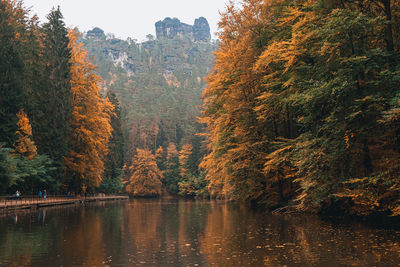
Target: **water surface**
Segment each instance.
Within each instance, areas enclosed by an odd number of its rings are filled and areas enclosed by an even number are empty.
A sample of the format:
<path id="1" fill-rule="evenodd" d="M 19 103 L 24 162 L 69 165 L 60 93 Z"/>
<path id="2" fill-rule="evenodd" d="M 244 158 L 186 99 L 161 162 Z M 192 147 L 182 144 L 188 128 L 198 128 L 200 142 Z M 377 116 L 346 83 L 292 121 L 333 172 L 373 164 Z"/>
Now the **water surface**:
<path id="1" fill-rule="evenodd" d="M 273 215 L 260 211 L 253 210 L 246 206 L 220 202 L 174 200 L 158 200 L 137 199 L 129 201 L 90 204 L 86 206 L 76 206 L 49 208 L 7 216 L 0 217 L 0 266 L 285 266 L 398 266 L 400 262 L 400 234 L 398 230 L 378 229 L 357 223 L 324 221 L 314 216 Z"/>

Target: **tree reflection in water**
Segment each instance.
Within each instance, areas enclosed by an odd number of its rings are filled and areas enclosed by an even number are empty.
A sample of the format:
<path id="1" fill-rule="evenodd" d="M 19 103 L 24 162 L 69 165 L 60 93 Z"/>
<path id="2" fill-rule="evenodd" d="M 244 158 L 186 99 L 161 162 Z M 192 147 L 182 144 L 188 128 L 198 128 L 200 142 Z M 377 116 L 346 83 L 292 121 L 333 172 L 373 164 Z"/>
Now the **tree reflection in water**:
<path id="1" fill-rule="evenodd" d="M 375 229 L 356 223 L 340 223 L 326 222 L 315 216 L 303 216 L 273 215 L 251 209 L 247 206 L 220 202 L 149 199 L 135 199 L 128 202 L 116 202 L 91 204 L 85 207 L 75 206 L 43 209 L 35 212 L 19 213 L 17 222 L 14 216 L 4 216 L 0 218 L 0 265 L 29 266 L 100 266 L 108 265 L 139 266 L 287 266 L 369 266 L 373 265 L 392 266 L 400 263 L 400 239 L 399 232 L 395 230 Z"/>

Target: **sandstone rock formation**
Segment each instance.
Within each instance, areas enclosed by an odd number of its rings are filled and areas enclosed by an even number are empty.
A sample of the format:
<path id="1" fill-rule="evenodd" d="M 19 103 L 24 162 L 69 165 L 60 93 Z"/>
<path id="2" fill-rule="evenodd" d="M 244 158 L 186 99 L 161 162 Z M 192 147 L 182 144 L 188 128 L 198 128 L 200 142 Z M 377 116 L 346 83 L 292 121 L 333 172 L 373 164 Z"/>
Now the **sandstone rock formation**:
<path id="1" fill-rule="evenodd" d="M 211 39 L 210 28 L 207 20 L 203 17 L 196 19 L 193 26 L 180 22 L 180 20 L 176 18 L 172 18 L 167 17 L 163 21 L 159 21 L 155 23 L 157 39 L 167 38 L 168 39 L 172 39 L 176 36 L 183 36 L 181 35 L 189 36 L 193 41 L 198 42 L 209 42 Z"/>

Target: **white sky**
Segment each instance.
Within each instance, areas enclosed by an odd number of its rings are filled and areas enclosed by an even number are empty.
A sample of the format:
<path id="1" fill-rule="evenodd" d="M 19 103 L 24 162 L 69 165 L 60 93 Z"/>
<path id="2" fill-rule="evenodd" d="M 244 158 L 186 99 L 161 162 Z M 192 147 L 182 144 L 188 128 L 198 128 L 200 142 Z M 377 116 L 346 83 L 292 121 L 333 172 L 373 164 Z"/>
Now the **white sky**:
<path id="1" fill-rule="evenodd" d="M 155 35 L 155 29 L 154 25 L 158 20 L 162 20 L 166 17 L 176 17 L 182 22 L 193 25 L 194 19 L 203 16 L 208 20 L 213 38 L 215 38 L 214 34 L 217 30 L 217 24 L 219 20 L 219 11 L 224 11 L 228 0 L 24 0 L 23 2 L 25 7 L 31 7 L 33 13 L 38 15 L 41 23 L 46 22 L 46 16 L 52 8 L 59 5 L 64 16 L 64 20 L 68 27 L 77 27 L 82 31 L 87 31 L 97 26 L 104 30 L 107 33 L 113 33 L 117 37 L 124 39 L 130 37 L 139 41 L 144 40 L 147 34 Z"/>

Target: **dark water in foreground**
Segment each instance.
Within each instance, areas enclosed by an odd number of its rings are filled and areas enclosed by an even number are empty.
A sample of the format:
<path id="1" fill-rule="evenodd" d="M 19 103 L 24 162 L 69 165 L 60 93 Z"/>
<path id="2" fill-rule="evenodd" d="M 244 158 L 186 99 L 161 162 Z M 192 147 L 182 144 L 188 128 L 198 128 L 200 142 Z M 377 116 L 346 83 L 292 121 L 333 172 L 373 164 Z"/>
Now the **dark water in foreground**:
<path id="1" fill-rule="evenodd" d="M 276 216 L 252 210 L 245 206 L 214 202 L 166 200 L 130 200 L 132 201 L 92 204 L 85 207 L 75 206 L 43 209 L 39 211 L 20 214 L 14 216 L 0 217 L 0 266 L 174 266 L 356 266 L 398 266 L 400 262 L 400 232 L 396 230 L 375 229 L 356 223 L 334 223 L 322 221 L 318 217 L 300 216 Z"/>

